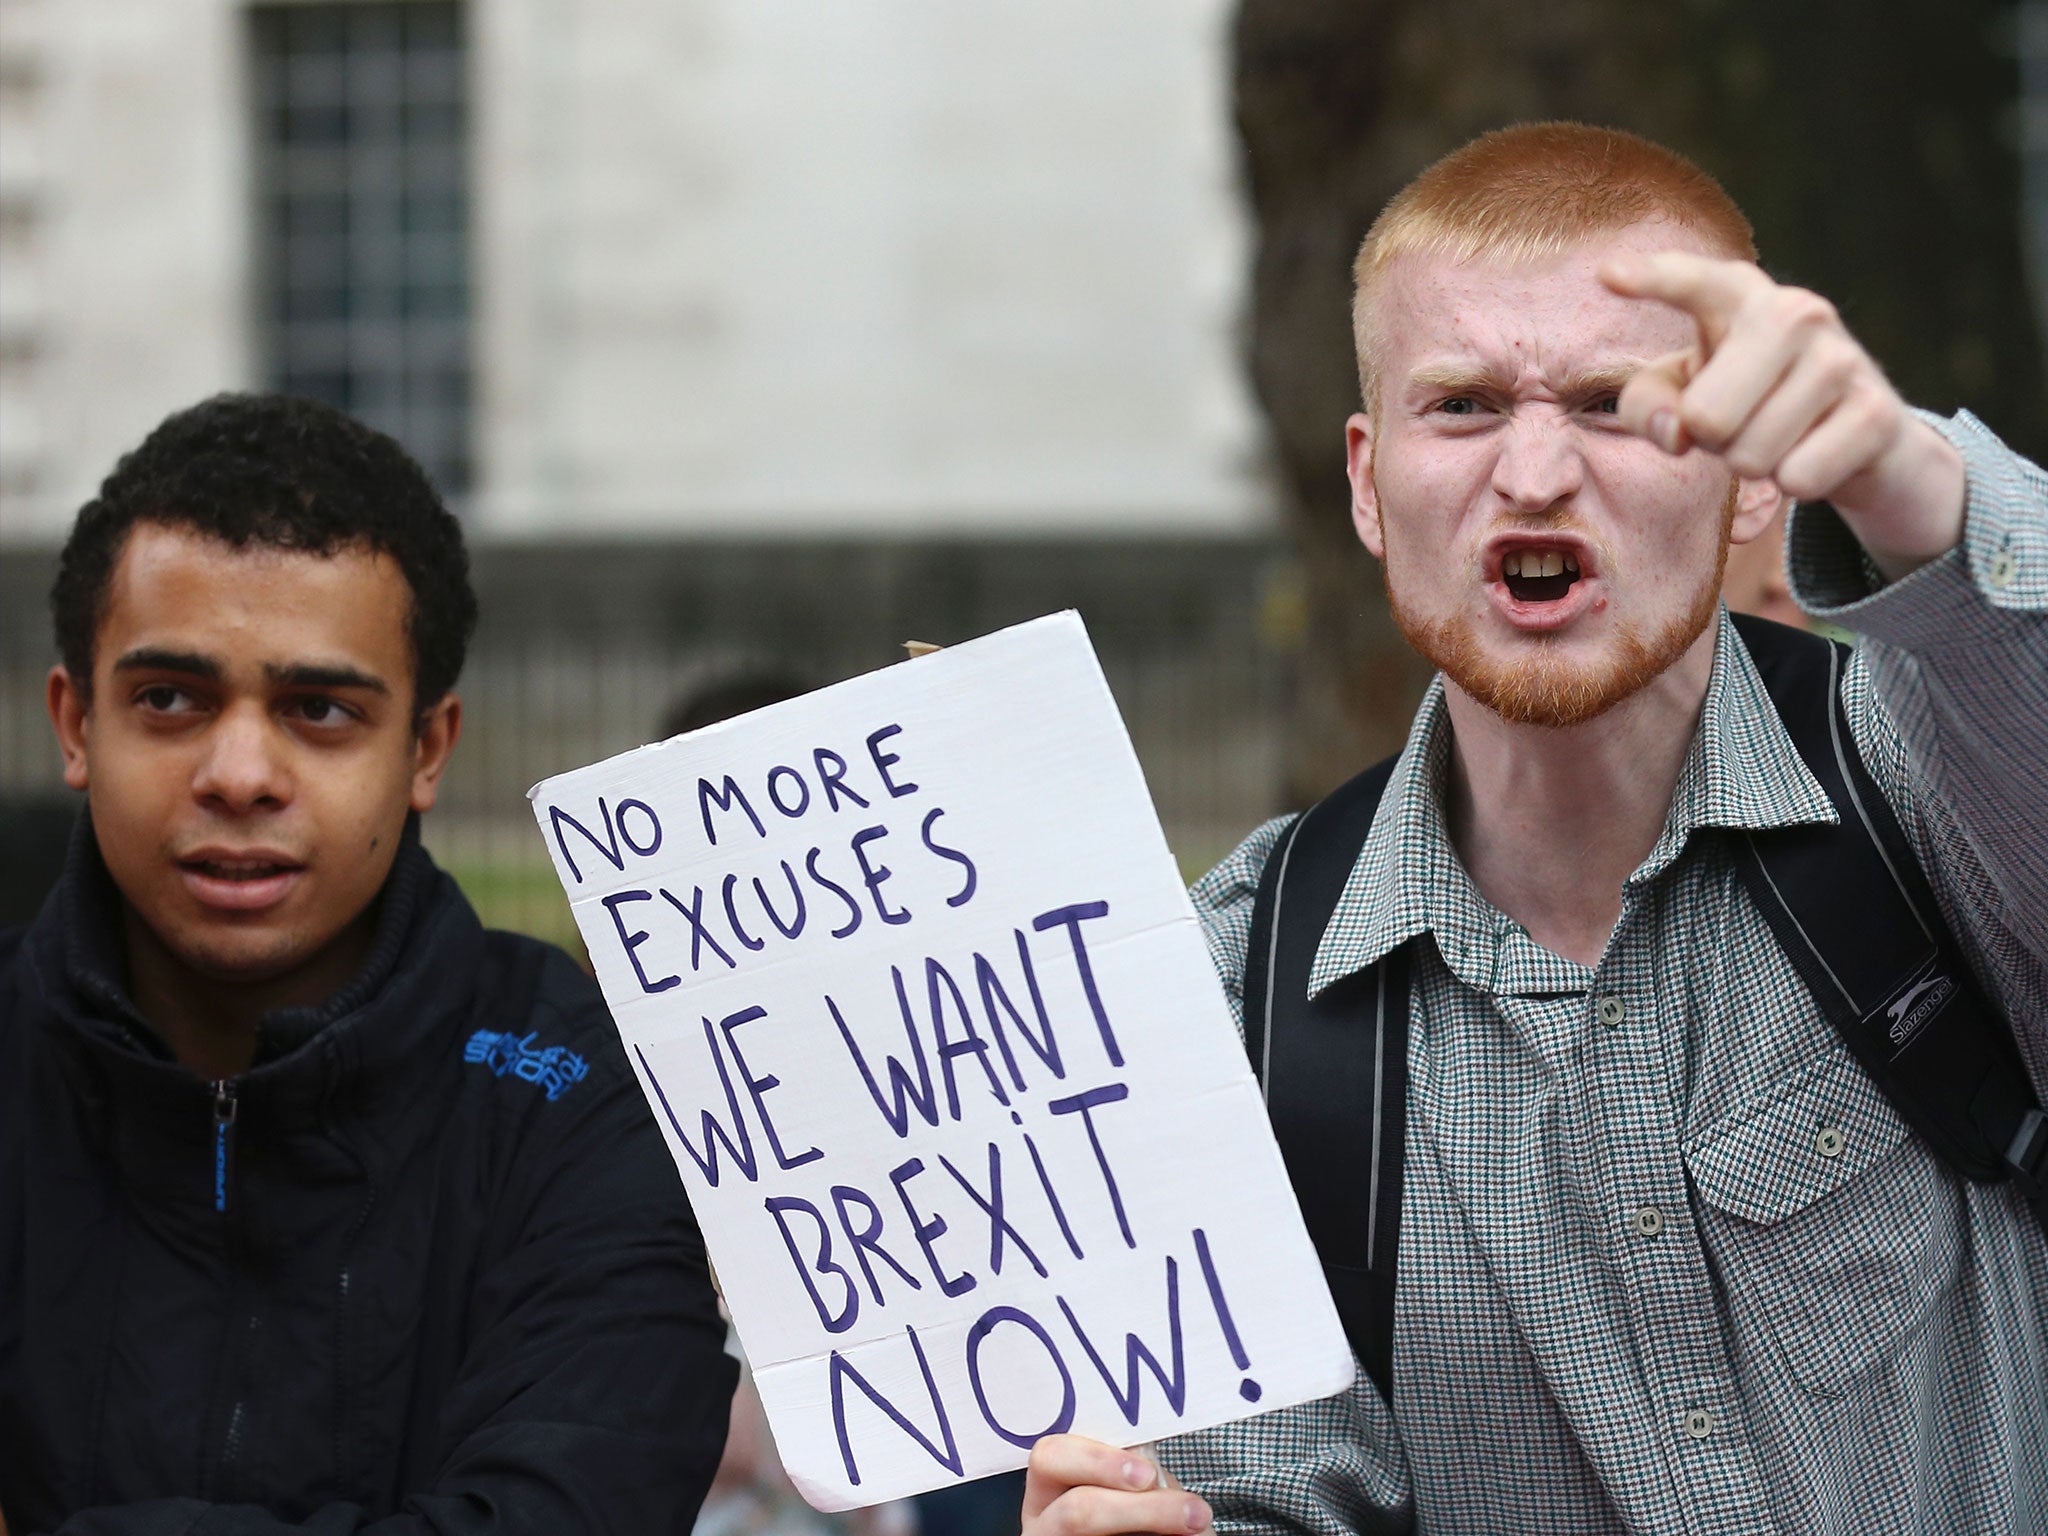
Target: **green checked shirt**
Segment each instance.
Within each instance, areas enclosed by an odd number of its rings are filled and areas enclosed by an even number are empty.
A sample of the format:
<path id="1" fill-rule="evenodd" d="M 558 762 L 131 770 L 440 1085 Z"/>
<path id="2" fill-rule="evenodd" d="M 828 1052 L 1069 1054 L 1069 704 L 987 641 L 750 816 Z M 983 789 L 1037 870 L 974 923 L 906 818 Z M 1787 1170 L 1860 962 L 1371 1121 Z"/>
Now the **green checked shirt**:
<path id="1" fill-rule="evenodd" d="M 1700 722 L 1660 839 L 1624 886 L 1622 914 L 1599 965 L 1587 968 L 1542 949 L 1476 891 L 1451 846 L 1441 808 L 1451 732 L 1439 681 L 1430 691 L 1318 953 L 1310 985 L 1317 990 L 1420 934 L 1412 971 L 1409 1110 L 1391 1410 L 1366 1378 L 1343 1395 L 1167 1442 L 1166 1463 L 1213 1504 L 1222 1531 L 1383 1532 L 2048 1533 L 2048 1239 L 2008 1185 L 1968 1185 L 1940 1164 L 1850 1057 L 1752 905 L 1719 830 L 1837 819 L 1791 745 L 1738 636 L 1724 623 Z M 1895 809 L 1986 992 L 2012 1021 L 2037 1093 L 2048 1094 L 2048 478 L 1965 415 L 1937 424 L 1964 453 L 1970 481 L 1963 546 L 1897 583 L 1882 587 L 1841 521 L 1825 508 L 1801 509 L 1789 533 L 1793 585 L 1807 608 L 1866 637 L 1844 685 L 1858 748 Z M 1265 825 L 1193 890 L 1225 986 L 1237 1002 L 1255 885 L 1282 823 Z"/>

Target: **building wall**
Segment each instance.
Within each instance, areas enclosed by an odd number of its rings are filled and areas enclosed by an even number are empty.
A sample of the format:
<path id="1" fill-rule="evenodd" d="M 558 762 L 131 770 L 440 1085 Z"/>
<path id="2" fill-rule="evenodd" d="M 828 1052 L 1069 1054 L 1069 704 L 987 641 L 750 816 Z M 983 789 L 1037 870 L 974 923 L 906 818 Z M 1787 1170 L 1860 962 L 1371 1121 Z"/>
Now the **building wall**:
<path id="1" fill-rule="evenodd" d="M 1244 238 L 1233 190 L 1223 50 L 1227 0 L 993 0 L 969 6 L 817 5 L 804 0 L 495 0 L 470 5 L 478 487 L 468 513 L 480 534 L 854 533 L 1239 529 L 1265 525 L 1253 417 L 1237 375 L 1234 335 Z M 0 0 L 0 538 L 52 539 L 114 457 L 172 407 L 254 379 L 246 30 L 239 0 Z"/>
<path id="2" fill-rule="evenodd" d="M 171 408 L 248 377 L 244 291 L 244 141 L 231 8 L 210 0 L 5 0 L 0 5 L 0 538 L 53 537 L 116 457 Z"/>

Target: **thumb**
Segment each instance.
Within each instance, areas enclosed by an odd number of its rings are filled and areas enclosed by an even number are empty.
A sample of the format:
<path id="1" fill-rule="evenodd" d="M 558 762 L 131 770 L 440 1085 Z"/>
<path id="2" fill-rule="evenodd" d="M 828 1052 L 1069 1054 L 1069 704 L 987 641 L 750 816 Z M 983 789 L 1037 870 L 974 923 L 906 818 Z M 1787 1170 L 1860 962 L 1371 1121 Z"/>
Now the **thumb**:
<path id="1" fill-rule="evenodd" d="M 1617 413 L 1625 429 L 1656 444 L 1667 453 L 1680 456 L 1694 445 L 1679 416 L 1680 397 L 1701 363 L 1697 349 L 1689 349 L 1663 356 L 1638 371 L 1622 390 L 1617 402 Z"/>

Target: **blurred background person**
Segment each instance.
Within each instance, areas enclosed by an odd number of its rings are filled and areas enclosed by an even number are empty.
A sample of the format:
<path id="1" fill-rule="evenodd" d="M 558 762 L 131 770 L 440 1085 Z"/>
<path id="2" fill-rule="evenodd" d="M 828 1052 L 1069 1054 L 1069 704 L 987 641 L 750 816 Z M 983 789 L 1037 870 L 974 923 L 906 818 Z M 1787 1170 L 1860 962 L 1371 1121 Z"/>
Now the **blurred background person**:
<path id="1" fill-rule="evenodd" d="M 800 696 L 815 687 L 793 671 L 771 662 L 745 662 L 710 670 L 704 679 L 679 694 L 662 714 L 654 741 L 681 735 Z"/>
<path id="2" fill-rule="evenodd" d="M 1785 566 L 1784 528 L 1786 517 L 1782 511 L 1769 528 L 1752 542 L 1731 547 L 1723 575 L 1722 599 L 1732 611 L 1751 614 L 1795 627 L 1809 627 L 1810 621 L 1793 600 Z"/>
<path id="3" fill-rule="evenodd" d="M 725 1451 L 694 1530 L 694 1536 L 921 1536 L 913 1501 L 896 1501 L 832 1516 L 813 1510 L 800 1496 L 779 1460 L 764 1409 L 742 1355 L 742 1375 L 734 1397 Z M 1015 1525 L 1016 1494 L 1009 1513 Z"/>

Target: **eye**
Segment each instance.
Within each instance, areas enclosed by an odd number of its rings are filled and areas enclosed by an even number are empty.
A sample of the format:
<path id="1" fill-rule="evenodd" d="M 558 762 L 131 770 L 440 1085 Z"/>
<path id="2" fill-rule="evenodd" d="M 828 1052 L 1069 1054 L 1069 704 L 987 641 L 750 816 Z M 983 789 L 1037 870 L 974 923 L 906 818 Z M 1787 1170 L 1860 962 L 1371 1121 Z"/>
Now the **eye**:
<path id="1" fill-rule="evenodd" d="M 1476 414 L 1479 408 L 1477 402 L 1469 396 L 1454 396 L 1446 399 L 1439 403 L 1438 409 L 1445 414 L 1460 416 Z"/>
<path id="2" fill-rule="evenodd" d="M 339 701 L 328 696 L 313 695 L 294 700 L 289 710 L 309 726 L 331 729 L 347 724 L 356 718 L 355 714 Z"/>
<path id="3" fill-rule="evenodd" d="M 1590 403 L 1589 408 L 1592 412 L 1610 415 L 1618 414 L 1619 395 L 1617 391 L 1597 397 Z"/>
<path id="4" fill-rule="evenodd" d="M 196 702 L 186 690 L 170 684 L 158 683 L 144 686 L 135 693 L 134 700 L 143 709 L 156 714 L 173 714 L 189 712 L 197 707 Z"/>

